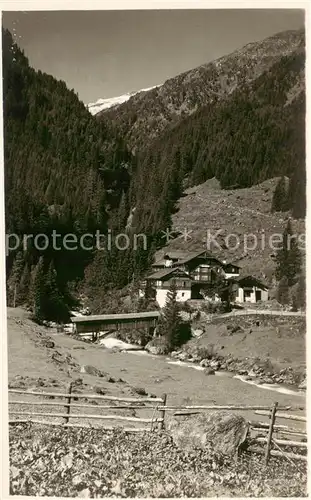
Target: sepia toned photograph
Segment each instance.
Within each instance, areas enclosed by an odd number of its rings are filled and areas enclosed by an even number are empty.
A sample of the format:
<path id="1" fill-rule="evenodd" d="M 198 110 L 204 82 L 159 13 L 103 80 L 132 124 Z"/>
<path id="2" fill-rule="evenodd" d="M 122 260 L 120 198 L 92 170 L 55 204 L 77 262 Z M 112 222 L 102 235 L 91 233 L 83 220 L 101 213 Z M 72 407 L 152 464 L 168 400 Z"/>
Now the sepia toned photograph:
<path id="1" fill-rule="evenodd" d="M 305 10 L 296 8 L 232 8 L 195 9 L 2 11 L 2 62 L 6 312 L 8 375 L 8 450 L 9 496 L 89 498 L 307 497 L 306 220 L 306 57 Z"/>

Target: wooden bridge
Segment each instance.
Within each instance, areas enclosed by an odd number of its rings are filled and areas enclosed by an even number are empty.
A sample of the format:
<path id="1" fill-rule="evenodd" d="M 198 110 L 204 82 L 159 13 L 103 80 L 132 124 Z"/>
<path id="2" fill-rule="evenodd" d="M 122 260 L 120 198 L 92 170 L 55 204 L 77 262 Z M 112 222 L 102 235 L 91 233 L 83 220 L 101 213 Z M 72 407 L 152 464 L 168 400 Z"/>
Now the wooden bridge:
<path id="1" fill-rule="evenodd" d="M 91 333 L 93 338 L 98 338 L 99 332 L 101 332 L 131 328 L 140 329 L 145 329 L 153 332 L 155 328 L 160 315 L 160 311 L 150 311 L 148 312 L 132 313 L 85 316 L 72 317 L 71 320 L 74 326 L 74 333 L 81 334 Z"/>

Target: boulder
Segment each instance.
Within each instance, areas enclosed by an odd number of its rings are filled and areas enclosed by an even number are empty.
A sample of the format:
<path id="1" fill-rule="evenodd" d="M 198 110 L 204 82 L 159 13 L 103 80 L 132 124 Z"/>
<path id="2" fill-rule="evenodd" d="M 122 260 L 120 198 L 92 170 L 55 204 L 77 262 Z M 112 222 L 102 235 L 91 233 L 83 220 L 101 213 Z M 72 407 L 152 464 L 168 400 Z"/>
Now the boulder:
<path id="1" fill-rule="evenodd" d="M 199 363 L 201 361 L 201 357 L 197 355 L 194 355 L 190 361 L 194 363 Z"/>
<path id="2" fill-rule="evenodd" d="M 191 332 L 192 336 L 196 337 L 200 337 L 202 334 L 203 336 L 204 330 L 201 328 L 191 328 Z"/>
<path id="3" fill-rule="evenodd" d="M 248 375 L 248 370 L 244 368 L 240 369 L 238 371 L 239 376 L 240 375 Z"/>
<path id="4" fill-rule="evenodd" d="M 270 377 L 266 376 L 267 377 L 263 377 L 263 380 L 262 378 L 264 384 L 272 384 L 276 382 Z"/>
<path id="5" fill-rule="evenodd" d="M 91 365 L 82 365 L 80 371 L 81 373 L 85 373 L 93 376 L 104 377 L 106 374 L 99 369 Z"/>
<path id="6" fill-rule="evenodd" d="M 210 367 L 214 370 L 216 371 L 219 370 L 219 369 L 221 365 L 221 363 L 217 360 L 212 360 L 210 363 Z"/>
<path id="7" fill-rule="evenodd" d="M 178 355 L 178 359 L 181 361 L 185 361 L 188 360 L 189 357 L 187 353 L 183 352 L 182 352 Z"/>
<path id="8" fill-rule="evenodd" d="M 248 423 L 242 416 L 222 411 L 217 411 L 213 412 L 194 415 L 180 416 L 175 415 L 170 422 L 168 428 L 174 442 L 178 447 L 184 450 L 189 451 L 199 448 L 203 449 L 210 447 L 215 451 L 227 455 L 234 455 L 237 451 L 241 444 L 245 442 L 248 430 Z"/>
<path id="9" fill-rule="evenodd" d="M 163 339 L 159 338 L 155 338 L 146 344 L 145 349 L 147 351 L 151 354 L 156 355 L 163 355 L 167 354 L 168 351 L 166 342 Z"/>
<path id="10" fill-rule="evenodd" d="M 147 393 L 145 389 L 140 387 L 134 387 L 133 390 L 134 390 L 136 394 L 143 396 L 147 396 Z"/>
<path id="11" fill-rule="evenodd" d="M 48 348 L 53 348 L 55 347 L 55 343 L 51 340 L 47 339 L 44 339 L 40 341 L 40 344 L 45 347 Z"/>
<path id="12" fill-rule="evenodd" d="M 199 365 L 202 367 L 208 367 L 210 364 L 209 360 L 205 359 L 204 359 L 200 361 Z"/>
<path id="13" fill-rule="evenodd" d="M 234 333 L 241 332 L 242 330 L 242 328 L 238 325 L 236 325 L 231 328 L 231 332 Z"/>
<path id="14" fill-rule="evenodd" d="M 298 387 L 300 390 L 304 390 L 307 389 L 307 379 L 305 378 L 300 384 Z"/>
<path id="15" fill-rule="evenodd" d="M 203 373 L 206 375 L 215 375 L 215 370 L 211 369 L 213 368 L 208 367 L 206 368 L 205 368 Z"/>

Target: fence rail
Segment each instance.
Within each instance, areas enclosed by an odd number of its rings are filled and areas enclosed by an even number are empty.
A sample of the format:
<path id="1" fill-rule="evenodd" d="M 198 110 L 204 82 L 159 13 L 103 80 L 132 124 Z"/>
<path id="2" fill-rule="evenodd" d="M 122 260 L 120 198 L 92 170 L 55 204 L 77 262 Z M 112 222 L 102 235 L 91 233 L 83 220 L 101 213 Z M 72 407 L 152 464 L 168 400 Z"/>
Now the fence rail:
<path id="1" fill-rule="evenodd" d="M 9 393 L 33 395 L 36 396 L 46 396 L 53 397 L 51 396 L 65 398 L 69 397 L 88 399 L 98 399 L 110 401 L 114 401 L 119 402 L 119 401 L 126 402 L 156 402 L 163 403 L 163 398 L 142 397 L 138 398 L 123 397 L 109 396 L 94 394 L 69 393 L 42 392 L 34 391 L 28 391 L 17 389 L 9 389 Z"/>
<path id="2" fill-rule="evenodd" d="M 249 406 L 233 404 L 219 405 L 168 405 L 166 393 L 160 397 L 121 397 L 93 394 L 73 393 L 71 383 L 65 393 L 30 391 L 18 389 L 9 389 L 9 395 L 15 395 L 22 394 L 25 398 L 9 400 L 9 416 L 20 415 L 20 419 L 14 418 L 9 420 L 10 425 L 29 422 L 52 426 L 93 428 L 111 430 L 120 427 L 126 432 L 144 432 L 165 428 L 166 412 L 174 412 L 174 415 L 189 415 L 209 411 L 220 410 L 251 411 L 256 415 L 269 417 L 269 422 L 260 422 L 256 420 L 249 420 L 249 434 L 252 444 L 248 447 L 248 451 L 265 455 L 265 463 L 268 464 L 270 456 L 283 457 L 289 460 L 306 460 L 307 438 L 306 431 L 278 423 L 277 419 L 285 419 L 295 421 L 301 425 L 306 422 L 306 416 L 286 413 L 290 410 L 295 411 L 305 410 L 302 406 L 278 406 L 277 402 L 271 406 L 253 405 Z M 151 416 L 136 416 L 136 411 L 132 415 L 108 414 L 95 413 L 99 410 L 113 410 L 154 410 Z M 107 404 L 73 403 L 76 399 L 107 401 Z M 15 410 L 16 405 L 28 407 L 42 407 L 43 411 L 29 410 Z M 43 407 L 61 407 L 65 410 L 61 412 L 53 411 L 49 412 Z M 48 398 L 61 398 L 65 401 L 50 401 L 42 400 L 43 397 Z M 41 401 L 27 400 L 25 396 L 41 397 Z M 115 422 L 120 425 L 102 425 L 103 420 Z M 127 422 L 134 423 L 132 427 L 121 426 Z M 101 422 L 100 427 L 94 425 L 94 421 Z M 93 409 L 91 414 L 82 410 Z M 79 409 L 80 411 L 73 413 L 73 409 Z M 62 418 L 62 422 L 54 420 L 58 418 Z M 142 424 L 139 428 L 135 424 Z M 283 438 L 290 435 L 289 439 Z M 77 422 L 78 418 L 83 422 Z"/>
<path id="3" fill-rule="evenodd" d="M 224 318 L 232 316 L 251 316 L 255 315 L 270 316 L 275 316 L 298 317 L 306 317 L 306 311 L 295 311 L 260 309 L 253 309 L 234 309 L 228 313 L 218 314 L 214 314 L 213 316 L 218 319 L 219 318 Z"/>

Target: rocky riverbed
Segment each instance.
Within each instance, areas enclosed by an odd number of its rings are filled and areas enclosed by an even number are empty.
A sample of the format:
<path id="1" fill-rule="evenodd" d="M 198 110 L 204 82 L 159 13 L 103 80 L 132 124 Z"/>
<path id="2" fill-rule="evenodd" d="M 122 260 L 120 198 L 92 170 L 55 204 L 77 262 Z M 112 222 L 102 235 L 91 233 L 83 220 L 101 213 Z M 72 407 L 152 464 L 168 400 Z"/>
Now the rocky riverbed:
<path id="1" fill-rule="evenodd" d="M 306 372 L 305 343 L 306 327 L 304 318 L 268 317 L 259 315 L 254 313 L 254 315 L 236 318 L 237 317 L 215 318 L 210 324 L 202 319 L 191 323 L 192 339 L 170 355 L 172 359 L 185 363 L 191 363 L 205 369 L 206 375 L 212 375 L 216 372 L 220 371 L 233 373 L 251 383 L 289 386 L 296 389 L 302 390 L 306 389 Z M 153 355 L 165 354 L 165 347 L 161 338 L 155 338 L 144 347 Z"/>
<path id="2" fill-rule="evenodd" d="M 172 360 L 190 363 L 197 365 L 203 368 L 206 375 L 214 375 L 216 371 L 229 372 L 242 377 L 244 381 L 248 381 L 256 383 L 257 385 L 270 384 L 289 386 L 294 389 L 302 390 L 306 390 L 307 385 L 306 376 L 306 370 L 300 368 L 298 371 L 295 367 L 290 366 L 279 368 L 274 365 L 269 358 L 261 358 L 253 356 L 247 357 L 237 357 L 230 354 L 224 355 L 217 352 L 214 346 L 202 346 L 192 341 L 186 344 L 176 351 L 172 351 L 169 355 Z M 98 344 L 106 347 L 111 348 L 115 351 L 139 351 L 161 356 L 166 355 L 166 346 L 161 338 L 155 338 L 148 343 L 144 347 L 140 341 L 135 344 L 135 337 L 128 335 L 123 338 L 132 342 L 131 344 L 120 340 L 116 338 L 109 338 L 99 341 Z"/>
<path id="3" fill-rule="evenodd" d="M 211 355 L 202 347 L 187 349 L 187 345 L 185 348 L 171 353 L 171 358 L 175 360 L 196 364 L 204 368 L 205 375 L 213 375 L 217 371 L 223 371 L 232 372 L 243 377 L 245 381 L 255 381 L 257 385 L 264 384 L 283 384 L 295 387 L 301 390 L 305 390 L 307 385 L 306 380 L 306 374 L 296 373 L 292 367 L 284 368 L 277 372 L 273 372 L 273 368 L 268 360 L 258 360 L 255 362 L 254 358 L 239 359 L 235 359 L 231 356 L 225 357 L 215 354 Z"/>

